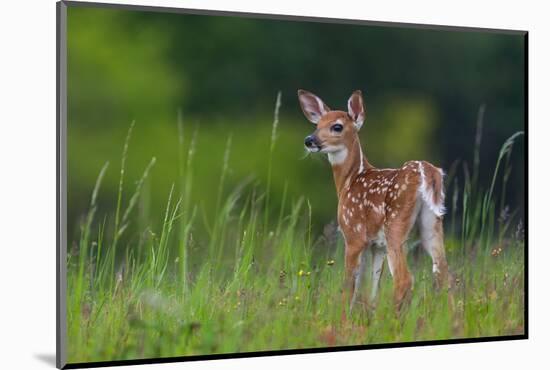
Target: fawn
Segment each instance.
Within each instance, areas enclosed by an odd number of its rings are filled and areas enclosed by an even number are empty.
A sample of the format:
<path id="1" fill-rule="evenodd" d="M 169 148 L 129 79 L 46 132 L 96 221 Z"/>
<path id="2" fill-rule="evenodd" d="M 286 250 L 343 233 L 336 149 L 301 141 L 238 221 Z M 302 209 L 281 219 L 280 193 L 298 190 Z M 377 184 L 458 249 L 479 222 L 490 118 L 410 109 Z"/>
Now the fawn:
<path id="1" fill-rule="evenodd" d="M 386 253 L 389 267 L 394 283 L 394 302 L 398 311 L 410 296 L 413 280 L 408 268 L 404 246 L 414 224 L 418 224 L 423 247 L 432 258 L 436 286 L 442 287 L 448 279 L 448 269 L 443 241 L 442 219 L 445 212 L 444 202 L 443 171 L 426 161 L 408 161 L 399 169 L 379 169 L 372 166 L 364 155 L 359 140 L 358 132 L 366 119 L 361 91 L 354 91 L 348 101 L 348 111 L 332 111 L 318 96 L 303 90 L 298 90 L 298 98 L 305 117 L 316 126 L 315 132 L 305 138 L 305 146 L 308 151 L 326 153 L 332 168 L 338 199 L 338 223 L 345 242 L 345 275 L 344 298 L 351 311 L 357 296 L 364 268 L 363 252 L 369 249 L 372 254 L 372 286 L 370 298 L 371 304 L 375 301 Z"/>

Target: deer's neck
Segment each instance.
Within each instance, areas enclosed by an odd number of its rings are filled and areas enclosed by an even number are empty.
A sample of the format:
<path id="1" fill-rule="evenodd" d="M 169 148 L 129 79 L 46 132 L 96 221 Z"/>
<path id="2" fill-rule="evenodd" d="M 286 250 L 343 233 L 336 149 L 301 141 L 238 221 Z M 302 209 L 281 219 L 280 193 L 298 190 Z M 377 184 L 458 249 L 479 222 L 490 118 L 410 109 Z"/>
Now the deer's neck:
<path id="1" fill-rule="evenodd" d="M 341 193 L 353 180 L 359 174 L 373 167 L 364 155 L 360 143 L 359 138 L 356 136 L 352 142 L 344 147 L 339 151 L 329 154 L 328 158 L 331 164 L 338 197 L 340 197 Z"/>

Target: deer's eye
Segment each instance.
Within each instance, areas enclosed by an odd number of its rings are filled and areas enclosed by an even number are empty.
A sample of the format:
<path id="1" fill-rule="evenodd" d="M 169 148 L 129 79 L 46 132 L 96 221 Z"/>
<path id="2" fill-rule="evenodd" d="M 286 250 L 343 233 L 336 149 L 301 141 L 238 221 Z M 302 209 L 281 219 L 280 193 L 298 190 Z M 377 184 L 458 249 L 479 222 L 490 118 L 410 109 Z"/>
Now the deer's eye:
<path id="1" fill-rule="evenodd" d="M 331 130 L 334 132 L 342 132 L 343 128 L 343 125 L 341 124 L 335 124 L 331 126 Z"/>

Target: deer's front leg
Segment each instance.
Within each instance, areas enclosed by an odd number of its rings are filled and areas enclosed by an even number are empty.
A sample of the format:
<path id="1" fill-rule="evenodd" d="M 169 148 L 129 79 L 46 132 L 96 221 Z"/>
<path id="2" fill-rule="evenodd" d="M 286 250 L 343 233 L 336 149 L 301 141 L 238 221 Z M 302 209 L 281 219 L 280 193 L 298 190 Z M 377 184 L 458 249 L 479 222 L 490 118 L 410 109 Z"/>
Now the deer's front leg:
<path id="1" fill-rule="evenodd" d="M 364 244 L 357 242 L 352 243 L 346 243 L 345 250 L 345 273 L 343 293 L 343 310 L 342 317 L 345 321 L 347 311 L 351 312 L 354 303 L 357 296 L 361 281 L 362 273 L 364 268 L 363 263 L 362 255 Z"/>
<path id="2" fill-rule="evenodd" d="M 409 299 L 412 286 L 412 277 L 407 266 L 406 255 L 403 246 L 406 239 L 407 231 L 398 224 L 394 224 L 394 227 L 387 228 L 386 232 L 388 245 L 387 246 L 387 250 L 388 264 L 393 278 L 394 286 L 394 300 L 395 306 L 398 312 L 400 311 L 404 303 L 407 303 L 408 297 Z"/>

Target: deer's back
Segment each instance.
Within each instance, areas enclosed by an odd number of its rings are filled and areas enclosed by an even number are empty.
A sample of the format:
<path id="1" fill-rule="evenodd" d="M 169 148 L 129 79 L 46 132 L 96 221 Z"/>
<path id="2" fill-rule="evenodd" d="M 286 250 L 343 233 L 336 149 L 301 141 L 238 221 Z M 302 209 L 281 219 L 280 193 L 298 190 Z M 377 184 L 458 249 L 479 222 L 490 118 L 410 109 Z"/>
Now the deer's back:
<path id="1" fill-rule="evenodd" d="M 380 230 L 393 219 L 398 219 L 400 214 L 410 210 L 416 206 L 418 191 L 422 181 L 422 168 L 429 166 L 436 168 L 427 162 L 409 161 L 399 168 L 395 169 L 383 169 L 369 168 L 349 180 L 340 196 L 338 210 L 338 219 L 339 225 L 347 241 L 351 238 L 364 242 L 380 239 Z"/>

